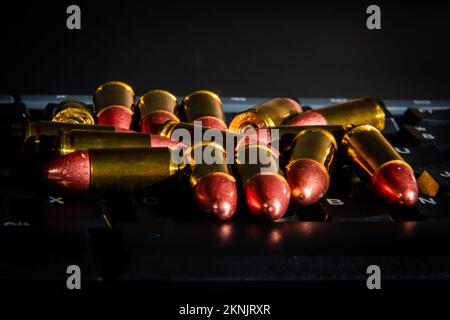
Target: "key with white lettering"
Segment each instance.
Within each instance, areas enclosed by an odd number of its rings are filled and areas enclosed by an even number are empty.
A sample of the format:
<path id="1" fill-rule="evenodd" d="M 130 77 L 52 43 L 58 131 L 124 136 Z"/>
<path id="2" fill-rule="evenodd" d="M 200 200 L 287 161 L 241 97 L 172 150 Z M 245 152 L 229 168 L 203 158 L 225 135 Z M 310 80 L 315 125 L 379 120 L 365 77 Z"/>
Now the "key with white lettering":
<path id="1" fill-rule="evenodd" d="M 435 146 L 425 146 L 415 147 L 407 146 L 403 147 L 395 146 L 395 149 L 401 156 L 413 169 L 416 175 L 420 175 L 424 170 L 433 165 L 442 163 L 447 161 L 447 156 Z"/>
<path id="2" fill-rule="evenodd" d="M 441 126 L 450 125 L 450 108 L 446 109 L 441 109 L 419 108 L 409 108 L 405 114 L 403 118 L 404 123 L 416 126 L 416 125 L 429 126 Z"/>
<path id="3" fill-rule="evenodd" d="M 418 125 L 416 126 L 404 125 L 404 130 L 403 132 L 406 137 L 407 142 L 411 145 L 433 145 L 437 147 L 441 150 L 446 150 L 450 148 L 450 141 L 448 138 L 450 135 L 450 126 L 430 126 Z"/>

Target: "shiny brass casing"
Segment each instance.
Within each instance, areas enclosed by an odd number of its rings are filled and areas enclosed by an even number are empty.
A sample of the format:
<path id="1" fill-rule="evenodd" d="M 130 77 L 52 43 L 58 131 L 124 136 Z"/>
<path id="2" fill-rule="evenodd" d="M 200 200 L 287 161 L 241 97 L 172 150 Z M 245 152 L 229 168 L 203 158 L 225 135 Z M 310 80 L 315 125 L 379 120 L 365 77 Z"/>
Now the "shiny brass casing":
<path id="1" fill-rule="evenodd" d="M 122 82 L 116 81 L 111 81 L 113 82 L 108 82 L 98 87 L 93 96 L 94 105 L 96 109 L 97 114 L 107 107 L 114 106 L 120 106 L 132 110 L 135 100 L 135 95 L 133 89 L 128 85 Z"/>
<path id="2" fill-rule="evenodd" d="M 56 144 L 56 151 L 58 155 L 64 155 L 72 152 L 81 150 L 104 149 L 121 149 L 142 148 L 151 147 L 151 139 L 149 133 L 110 132 L 106 131 L 74 130 L 69 132 L 59 132 Z"/>
<path id="3" fill-rule="evenodd" d="M 167 179 L 178 172 L 180 168 L 171 162 L 171 151 L 167 148 L 143 148 L 141 149 L 94 149 L 89 151 L 91 175 L 90 191 L 96 193 L 120 192 L 127 191 L 131 192 L 146 189 L 155 185 Z"/>
<path id="4" fill-rule="evenodd" d="M 58 132 L 61 131 L 68 132 L 72 130 L 84 130 L 107 131 L 113 131 L 115 130 L 114 126 L 102 125 L 90 125 L 84 124 L 66 123 L 62 123 L 47 121 L 30 122 L 26 121 L 24 127 L 24 138 L 25 140 L 31 137 L 35 137 L 35 142 L 39 144 L 40 136 L 57 136 Z"/>
<path id="5" fill-rule="evenodd" d="M 190 170 L 189 175 L 189 182 L 192 187 L 195 187 L 200 179 L 210 174 L 215 173 L 220 173 L 226 175 L 233 181 L 236 181 L 232 175 L 226 159 L 226 153 L 223 147 L 217 143 L 211 142 L 204 142 L 194 146 L 188 150 L 186 154 L 189 162 L 189 166 Z M 212 163 L 207 163 L 203 157 L 206 154 L 210 154 L 212 158 L 219 160 Z M 202 158 L 200 162 L 196 162 L 194 157 L 196 151 L 202 153 Z"/>
<path id="6" fill-rule="evenodd" d="M 342 145 L 348 156 L 354 165 L 360 177 L 366 180 L 366 182 L 370 180 L 379 168 L 388 163 L 394 161 L 399 161 L 409 166 L 386 139 L 378 129 L 370 125 L 362 125 L 356 127 L 345 134 L 342 141 Z"/>
<path id="7" fill-rule="evenodd" d="M 289 161 L 288 167 L 294 162 L 301 159 L 310 159 L 314 160 L 321 165 L 326 172 L 328 172 L 337 150 L 337 144 L 335 138 L 329 131 L 322 129 L 309 129 L 300 132 L 295 138 L 293 142 L 293 146 L 291 150 L 290 163 Z"/>
<path id="8" fill-rule="evenodd" d="M 235 163 L 236 170 L 242 184 L 244 184 L 253 177 L 262 174 L 281 174 L 278 155 L 273 152 L 270 148 L 264 145 L 256 144 L 251 144 L 241 148 L 236 153 L 236 165 Z"/>
<path id="9" fill-rule="evenodd" d="M 67 100 L 60 103 L 58 107 L 54 111 L 51 120 L 53 122 L 67 123 L 95 125 L 95 120 L 90 110 L 83 102 L 71 100 Z"/>
<path id="10" fill-rule="evenodd" d="M 291 99 L 283 98 L 275 98 L 235 115 L 229 126 L 229 130 L 235 132 L 243 132 L 248 128 L 263 128 L 280 126 L 283 120 L 290 116 L 299 112 L 298 108 Z"/>
<path id="11" fill-rule="evenodd" d="M 226 128 L 225 120 L 222 107 L 222 102 L 219 96 L 211 91 L 204 90 L 200 90 L 191 93 L 184 98 L 182 104 L 183 111 L 187 122 L 193 122 L 200 118 L 208 117 L 212 117 L 220 120 Z"/>
<path id="12" fill-rule="evenodd" d="M 148 114 L 152 112 L 158 111 L 167 112 L 173 114 L 176 112 L 177 104 L 177 100 L 175 96 L 171 93 L 165 90 L 155 89 L 157 90 L 152 90 L 148 92 L 141 97 L 138 102 L 138 107 L 141 113 L 141 117 L 144 118 Z"/>
<path id="13" fill-rule="evenodd" d="M 356 99 L 319 109 L 313 111 L 319 113 L 327 120 L 327 124 L 332 125 L 361 125 L 366 124 L 371 125 L 381 131 L 385 128 L 385 113 L 380 102 L 371 97 L 366 97 L 364 98 Z"/>
<path id="14" fill-rule="evenodd" d="M 231 141 L 235 144 L 243 137 L 242 135 L 226 131 L 199 126 L 192 123 L 172 121 L 169 121 L 163 125 L 159 134 L 160 135 L 168 138 L 173 139 L 173 134 L 175 130 L 185 130 L 190 133 L 191 141 L 181 141 L 189 146 L 193 146 L 197 144 L 202 141 L 194 141 L 194 130 L 201 132 L 201 137 L 204 137 L 204 133 L 207 131 L 212 132 L 216 132 L 222 136 L 222 143 L 225 147 L 227 141 Z"/>

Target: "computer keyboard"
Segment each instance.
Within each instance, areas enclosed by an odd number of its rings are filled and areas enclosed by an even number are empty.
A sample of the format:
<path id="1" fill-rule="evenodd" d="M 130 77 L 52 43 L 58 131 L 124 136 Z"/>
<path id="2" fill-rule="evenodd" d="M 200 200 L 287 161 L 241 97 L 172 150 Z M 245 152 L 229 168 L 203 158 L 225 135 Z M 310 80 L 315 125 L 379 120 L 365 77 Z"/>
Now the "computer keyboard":
<path id="1" fill-rule="evenodd" d="M 260 223 L 244 213 L 240 206 L 232 221 L 217 223 L 202 219 L 191 206 L 190 194 L 183 185 L 170 185 L 142 192 L 117 196 L 79 195 L 47 190 L 36 185 L 16 156 L 19 152 L 23 120 L 49 120 L 49 108 L 63 100 L 72 99 L 92 104 L 92 97 L 87 95 L 52 95 L 38 96 L 25 95 L 18 97 L 0 96 L 0 132 L 3 143 L 0 168 L 0 283 L 50 287 L 65 289 L 68 265 L 78 265 L 83 273 L 83 285 L 96 288 L 126 287 L 141 284 L 214 281 L 220 282 L 313 281 L 337 280 L 358 281 L 365 279 L 367 265 L 380 264 L 383 270 L 383 280 L 450 280 L 450 248 L 450 101 L 423 101 L 385 100 L 386 127 L 383 133 L 412 168 L 418 178 L 425 172 L 435 188 L 434 196 L 421 194 L 414 208 L 393 208 L 380 201 L 365 187 L 352 184 L 349 169 L 344 167 L 334 171 L 328 193 L 312 207 L 298 207 L 292 204 L 284 217 L 272 223 Z M 267 100 L 267 98 L 221 97 L 227 122 L 238 112 Z M 345 100 L 298 98 L 303 107 L 316 109 Z"/>

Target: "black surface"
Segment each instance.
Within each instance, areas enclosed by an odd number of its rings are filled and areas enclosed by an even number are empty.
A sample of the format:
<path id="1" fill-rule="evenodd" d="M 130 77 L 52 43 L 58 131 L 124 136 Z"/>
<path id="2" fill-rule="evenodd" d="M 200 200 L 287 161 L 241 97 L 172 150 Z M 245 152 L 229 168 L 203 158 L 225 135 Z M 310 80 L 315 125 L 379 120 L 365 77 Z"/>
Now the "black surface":
<path id="1" fill-rule="evenodd" d="M 311 2 L 307 3 L 215 2 L 200 3 L 188 2 L 152 3 L 127 1 L 127 3 L 78 1 L 82 9 L 82 31 L 70 31 L 66 29 L 66 9 L 70 2 L 39 2 L 32 3 L 12 2 L 3 3 L 1 8 L 0 31 L 2 46 L 0 93 L 26 94 L 31 93 L 90 93 L 100 84 L 113 78 L 131 83 L 139 94 L 158 86 L 173 91 L 177 94 L 183 95 L 196 88 L 209 88 L 225 95 L 262 96 L 299 96 L 332 97 L 373 95 L 382 98 L 412 98 L 441 99 L 450 98 L 450 44 L 449 6 L 444 2 L 415 3 L 411 2 L 388 3 L 378 2 L 382 11 L 382 30 L 370 31 L 365 27 L 367 2 Z"/>

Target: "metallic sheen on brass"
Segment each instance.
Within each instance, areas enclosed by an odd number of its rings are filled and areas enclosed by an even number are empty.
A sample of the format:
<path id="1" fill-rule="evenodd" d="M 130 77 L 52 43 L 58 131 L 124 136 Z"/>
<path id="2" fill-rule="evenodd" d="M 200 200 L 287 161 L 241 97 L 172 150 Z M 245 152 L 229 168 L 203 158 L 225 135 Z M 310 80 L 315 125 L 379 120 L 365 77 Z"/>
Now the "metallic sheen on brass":
<path id="1" fill-rule="evenodd" d="M 263 128 L 280 126 L 285 119 L 294 114 L 300 113 L 301 109 L 300 105 L 291 99 L 285 98 L 276 98 L 237 114 L 230 124 L 229 129 L 234 132 L 243 132 L 249 128 Z"/>
<path id="2" fill-rule="evenodd" d="M 116 192 L 123 191 L 135 191 L 145 189 L 161 182 L 178 172 L 179 167 L 173 164 L 171 160 L 171 151 L 167 148 L 144 148 L 142 149 L 94 149 L 89 151 L 90 162 L 91 166 L 91 176 L 90 191 L 96 193 Z"/>
<path id="3" fill-rule="evenodd" d="M 151 146 L 151 138 L 149 134 L 145 133 L 108 132 L 104 131 L 76 130 L 69 132 L 60 132 L 57 139 L 56 148 L 57 155 L 63 155 L 80 150 L 105 149 L 118 149 L 143 148 Z"/>
<path id="4" fill-rule="evenodd" d="M 69 100 L 60 103 L 58 107 L 54 111 L 51 120 L 53 122 L 68 123 L 81 124 L 94 125 L 95 121 L 90 109 L 83 103 L 79 101 Z"/>
<path id="5" fill-rule="evenodd" d="M 149 91 L 145 94 L 139 99 L 138 106 L 141 112 L 141 117 L 144 118 L 148 114 L 152 112 L 159 111 L 169 112 L 169 113 L 173 114 L 176 112 L 177 104 L 177 100 L 175 96 L 171 93 L 164 90 L 157 89 Z"/>
<path id="6" fill-rule="evenodd" d="M 366 97 L 364 98 L 356 99 L 319 109 L 313 111 L 320 113 L 326 120 L 328 125 L 361 125 L 366 124 L 371 125 L 381 131 L 385 128 L 385 114 L 381 103 L 371 97 Z"/>
<path id="7" fill-rule="evenodd" d="M 222 102 L 218 95 L 210 91 L 204 90 L 200 90 L 191 93 L 184 98 L 182 104 L 184 115 L 187 122 L 193 122 L 197 120 L 207 120 L 208 118 L 212 118 L 212 120 L 220 122 L 224 129 L 226 129 L 225 119 L 222 108 Z"/>
<path id="8" fill-rule="evenodd" d="M 135 95 L 133 90 L 130 86 L 125 83 L 117 81 L 111 81 L 113 82 L 108 82 L 98 87 L 93 96 L 94 103 L 97 114 L 103 109 L 115 105 L 121 106 L 125 108 L 131 109 L 134 104 L 135 100 Z"/>

